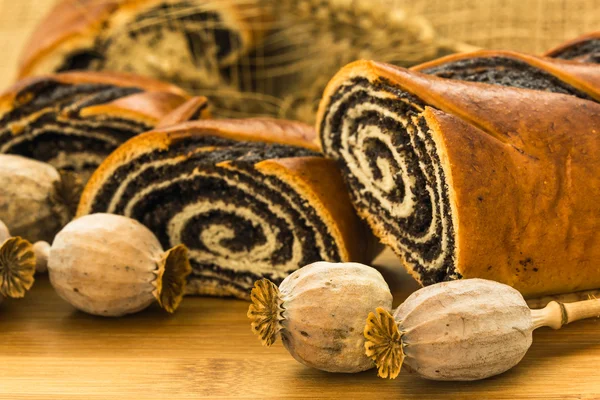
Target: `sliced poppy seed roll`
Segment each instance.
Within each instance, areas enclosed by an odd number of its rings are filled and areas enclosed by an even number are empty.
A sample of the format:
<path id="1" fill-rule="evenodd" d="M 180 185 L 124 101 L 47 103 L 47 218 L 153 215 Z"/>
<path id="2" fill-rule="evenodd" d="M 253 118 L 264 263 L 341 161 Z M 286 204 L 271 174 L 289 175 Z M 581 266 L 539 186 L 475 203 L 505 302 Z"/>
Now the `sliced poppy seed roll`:
<path id="1" fill-rule="evenodd" d="M 74 72 L 53 75 L 20 81 L 0 97 L 0 153 L 16 154 L 48 163 L 59 169 L 75 171 L 85 180 L 108 154 L 129 138 L 152 128 L 164 117 L 187 100 L 187 95 L 177 87 L 149 79 L 134 76 L 103 73 Z"/>
<path id="2" fill-rule="evenodd" d="M 265 49 L 255 49 L 267 32 L 271 20 L 267 8 L 257 0 L 61 0 L 40 23 L 25 47 L 20 61 L 19 76 L 26 77 L 58 72 L 80 70 L 125 72 L 171 82 L 192 92 L 209 95 L 220 115 L 236 116 L 242 113 L 265 114 L 265 107 L 273 107 L 273 97 L 254 92 L 266 84 L 258 81 L 264 73 L 256 70 L 264 66 Z M 249 92 L 247 96 L 241 96 L 240 91 Z"/>
<path id="3" fill-rule="evenodd" d="M 583 35 L 570 41 L 566 42 L 547 52 L 544 56 L 556 58 L 571 60 L 588 63 L 600 63 L 600 31 L 597 31 Z"/>
<path id="4" fill-rule="evenodd" d="M 492 84 L 513 87 L 573 95 L 580 98 L 589 100 L 600 101 L 600 69 L 597 65 L 545 58 L 515 52 L 503 51 L 476 51 L 478 52 L 456 54 L 445 57 L 413 67 L 412 70 L 451 79 Z"/>
<path id="5" fill-rule="evenodd" d="M 71 70 L 113 70 L 153 76 L 176 81 L 191 79 L 203 80 L 211 77 L 205 74 L 218 73 L 218 69 L 233 63 L 249 52 L 253 45 L 264 33 L 265 27 L 261 26 L 267 17 L 258 9 L 256 0 L 145 0 L 60 0 L 42 21 L 32 35 L 22 54 L 19 73 L 21 77 Z M 194 68 L 202 68 L 202 73 L 195 73 Z"/>
<path id="6" fill-rule="evenodd" d="M 129 72 L 171 82 L 193 93 L 207 96 L 211 100 L 215 116 L 233 118 L 270 115 L 275 117 L 314 122 L 316 107 L 328 78 L 347 62 L 364 57 L 411 65 L 466 46 L 437 38 L 429 22 L 420 16 L 398 7 L 388 7 L 390 0 L 331 1 L 311 0 L 58 0 L 57 4 L 35 29 L 21 56 L 19 71 L 21 77 L 72 70 Z"/>
<path id="7" fill-rule="evenodd" d="M 121 214 L 138 220 L 156 234 L 163 246 L 184 243 L 189 249 L 193 270 L 188 287 L 188 293 L 248 298 L 255 280 L 264 277 L 279 283 L 292 271 L 318 260 L 339 261 L 368 261 L 375 255 L 372 235 L 355 214 L 339 171 L 334 162 L 323 158 L 316 148 L 314 130 L 306 125 L 281 120 L 251 119 L 247 120 L 209 120 L 188 122 L 141 135 L 129 141 L 114 152 L 98 169 L 85 188 L 78 210 L 79 215 L 102 212 Z"/>
<path id="8" fill-rule="evenodd" d="M 445 79 L 374 62 L 363 61 L 351 64 L 341 70 L 329 83 L 319 109 L 319 139 L 324 153 L 340 165 L 358 214 L 368 221 L 375 233 L 400 256 L 408 270 L 423 284 L 462 278 L 485 278 L 509 284 L 528 296 L 570 292 L 600 287 L 597 265 L 600 261 L 600 202 L 600 105 L 574 96 Z"/>

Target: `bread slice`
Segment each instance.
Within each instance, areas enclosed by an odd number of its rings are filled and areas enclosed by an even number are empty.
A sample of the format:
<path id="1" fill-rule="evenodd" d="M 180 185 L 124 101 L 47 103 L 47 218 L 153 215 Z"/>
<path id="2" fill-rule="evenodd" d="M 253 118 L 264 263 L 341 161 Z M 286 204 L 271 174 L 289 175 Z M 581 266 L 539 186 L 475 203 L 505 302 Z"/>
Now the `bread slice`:
<path id="1" fill-rule="evenodd" d="M 17 154 L 51 164 L 58 169 L 74 171 L 85 181 L 106 156 L 129 138 L 150 129 L 189 98 L 183 90 L 175 86 L 150 79 L 124 74 L 88 72 L 70 72 L 27 79 L 20 81 L 0 96 L 0 153 Z"/>
<path id="2" fill-rule="evenodd" d="M 314 130 L 306 125 L 289 121 L 265 119 L 211 120 L 195 121 L 158 129 L 133 138 L 115 151 L 98 169 L 85 188 L 78 210 L 79 215 L 102 212 L 121 214 L 140 221 L 156 234 L 163 245 L 170 247 L 183 242 L 190 250 L 190 259 L 193 270 L 188 287 L 189 293 L 248 298 L 255 280 L 264 276 L 278 283 L 294 270 L 316 261 L 370 261 L 379 249 L 368 229 L 355 214 L 339 171 L 334 162 L 325 158 L 318 152 Z"/>

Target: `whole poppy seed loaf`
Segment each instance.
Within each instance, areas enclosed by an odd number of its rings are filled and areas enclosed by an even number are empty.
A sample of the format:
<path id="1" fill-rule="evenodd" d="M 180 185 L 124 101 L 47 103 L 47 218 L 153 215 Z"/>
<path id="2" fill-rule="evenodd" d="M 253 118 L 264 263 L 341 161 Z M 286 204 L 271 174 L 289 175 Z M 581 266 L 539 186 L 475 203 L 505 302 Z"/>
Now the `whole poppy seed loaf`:
<path id="1" fill-rule="evenodd" d="M 168 248 L 183 242 L 190 250 L 190 260 L 193 270 L 188 286 L 188 293 L 248 298 L 254 281 L 264 276 L 278 283 L 291 272 L 314 261 L 365 261 L 372 257 L 376 249 L 371 236 L 355 214 L 335 163 L 322 157 L 313 143 L 315 131 L 303 124 L 280 120 L 252 119 L 248 120 L 209 120 L 189 122 L 140 135 L 123 145 L 104 162 L 88 183 L 79 206 L 79 215 L 100 212 L 121 214 L 138 220 L 155 233 L 163 246 Z"/>
<path id="2" fill-rule="evenodd" d="M 600 252 L 597 239 L 599 204 L 594 199 L 599 195 L 600 145 L 600 105 L 574 96 L 443 79 L 379 63 L 365 61 L 351 64 L 340 71 L 329 84 L 320 107 L 318 127 L 321 146 L 326 155 L 338 162 L 349 187 L 354 205 L 361 216 L 369 222 L 375 233 L 401 257 L 408 270 L 423 284 L 470 277 L 486 278 L 511 285 L 529 297 L 597 288 L 600 284 L 597 268 Z"/>
<path id="3" fill-rule="evenodd" d="M 17 83 L 0 97 L 0 153 L 16 154 L 46 162 L 59 169 L 75 171 L 85 180 L 110 152 L 131 137 L 151 128 L 170 112 L 185 102 L 188 97 L 181 89 L 155 80 L 127 75 L 85 72 L 71 72 L 23 80 Z"/>

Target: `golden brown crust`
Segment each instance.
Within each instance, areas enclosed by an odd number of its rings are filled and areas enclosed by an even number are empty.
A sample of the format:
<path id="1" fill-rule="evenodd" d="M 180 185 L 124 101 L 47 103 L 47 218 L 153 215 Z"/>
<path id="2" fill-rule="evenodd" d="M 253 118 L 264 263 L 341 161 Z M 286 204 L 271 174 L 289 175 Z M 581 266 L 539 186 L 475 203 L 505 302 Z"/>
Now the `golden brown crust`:
<path id="1" fill-rule="evenodd" d="M 244 141 L 260 141 L 270 143 L 280 143 L 304 147 L 316 151 L 316 134 L 313 128 L 308 125 L 298 122 L 265 118 L 256 118 L 243 120 L 208 120 L 192 121 L 144 133 L 129 140 L 123 144 L 107 158 L 94 173 L 83 191 L 77 214 L 86 215 L 99 185 L 103 182 L 105 176 L 110 175 L 119 165 L 143 153 L 157 149 L 166 150 L 175 141 L 194 135 L 209 135 Z"/>
<path id="2" fill-rule="evenodd" d="M 138 87 L 148 91 L 156 91 L 167 92 L 185 97 L 189 97 L 188 93 L 178 86 L 148 77 L 133 74 L 109 72 L 81 71 L 72 71 L 51 75 L 49 76 L 61 82 L 74 84 L 85 83 L 103 83 L 123 87 Z M 43 79 L 43 77 L 39 77 L 34 79 Z"/>
<path id="3" fill-rule="evenodd" d="M 99 72 L 68 72 L 59 74 L 23 79 L 15 84 L 0 95 L 0 116 L 20 105 L 21 97 L 26 97 L 30 87 L 33 92 L 37 86 L 57 82 L 68 84 L 106 84 L 124 87 L 138 87 L 146 92 L 128 96 L 97 107 L 89 107 L 86 111 L 89 115 L 106 112 L 115 115 L 124 114 L 134 116 L 134 118 L 155 122 L 165 116 L 175 108 L 187 100 L 189 96 L 182 88 L 149 78 L 134 75 Z"/>
<path id="4" fill-rule="evenodd" d="M 523 153 L 510 143 L 503 143 L 455 117 L 436 110 L 428 109 L 426 116 L 438 137 L 443 140 L 449 157 L 454 185 L 455 202 L 459 209 L 459 214 L 467 217 L 461 218 L 457 246 L 459 250 L 457 264 L 463 277 L 478 277 L 496 280 L 513 286 L 527 296 L 569 292 L 600 287 L 600 278 L 590 264 L 596 264 L 600 256 L 597 243 L 590 234 L 599 225 L 588 212 L 599 207 L 592 204 L 593 194 L 591 190 L 600 162 L 588 156 L 582 156 L 581 150 L 600 151 L 597 139 L 586 129 L 573 123 L 557 126 L 550 132 L 555 139 L 548 138 L 545 143 L 550 152 L 536 146 L 527 146 Z M 581 117 L 594 126 L 600 126 L 600 110 L 596 109 L 594 113 Z M 584 148 L 575 147 L 564 137 L 575 131 Z M 543 136 L 544 132 L 531 130 L 531 135 Z"/>
<path id="5" fill-rule="evenodd" d="M 377 247 L 378 241 L 371 233 L 368 227 L 358 218 L 350 201 L 347 189 L 340 172 L 334 161 L 319 157 L 297 157 L 262 161 L 255 166 L 262 173 L 276 175 L 280 179 L 293 187 L 313 204 L 320 217 L 329 228 L 332 235 L 341 248 L 342 261 L 356 261 L 368 263 L 378 254 Z"/>
<path id="6" fill-rule="evenodd" d="M 329 99 L 338 86 L 345 81 L 354 77 L 365 77 L 371 81 L 376 81 L 382 78 L 401 86 L 406 91 L 415 94 L 428 105 L 459 117 L 504 142 L 511 140 L 521 143 L 531 139 L 532 134 L 528 129 L 538 130 L 536 123 L 541 113 L 545 116 L 556 118 L 563 115 L 569 121 L 576 118 L 572 113 L 573 103 L 578 103 L 582 108 L 587 106 L 597 109 L 597 104 L 571 96 L 552 93 L 477 83 L 450 80 L 436 77 L 382 63 L 371 61 L 357 61 L 346 66 L 331 80 L 325 90 L 323 100 L 319 106 L 318 121 L 322 120 Z M 552 111 L 542 106 L 550 101 Z M 514 118 L 515 114 L 523 118 Z"/>
<path id="7" fill-rule="evenodd" d="M 56 5 L 42 21 L 32 35 L 24 48 L 19 64 L 19 77 L 22 78 L 27 76 L 36 75 L 36 69 L 41 62 L 52 53 L 56 52 L 60 53 L 80 49 L 88 49 L 93 46 L 94 38 L 102 30 L 104 21 L 115 11 L 122 0 L 63 0 Z M 60 47 L 66 47 L 62 52 Z"/>
<path id="8" fill-rule="evenodd" d="M 600 204 L 596 200 L 600 195 L 600 140 L 600 105 L 568 95 L 449 80 L 374 62 L 360 61 L 345 67 L 328 85 L 318 114 L 321 121 L 329 99 L 341 83 L 353 77 L 365 77 L 374 83 L 382 78 L 419 97 L 430 106 L 424 113 L 433 137 L 445 158 L 441 157 L 444 169 L 451 174 L 452 184 L 450 199 L 459 217 L 456 223 L 457 268 L 464 278 L 482 277 L 510 284 L 527 296 L 563 293 L 600 287 L 600 276 L 596 267 L 600 261 L 600 240 L 596 234 L 600 229 Z"/>
<path id="9" fill-rule="evenodd" d="M 166 134 L 172 140 L 176 140 L 180 135 L 184 137 L 191 134 L 210 135 L 243 141 L 259 141 L 269 143 L 278 143 L 302 147 L 317 151 L 316 134 L 315 129 L 306 124 L 298 122 L 285 120 L 266 118 L 254 118 L 250 119 L 232 119 L 210 120 L 191 121 L 152 131 Z"/>
<path id="10" fill-rule="evenodd" d="M 567 49 L 589 40 L 596 39 L 600 39 L 600 31 L 596 31 L 582 35 L 576 38 L 563 43 L 551 49 L 542 55 L 548 57 L 555 57 Z"/>
<path id="11" fill-rule="evenodd" d="M 56 71 L 69 55 L 82 51 L 94 49 L 96 39 L 107 30 L 118 28 L 123 24 L 128 24 L 134 15 L 164 0 L 61 0 L 38 26 L 25 47 L 19 63 L 19 78 Z M 269 15 L 254 12 L 244 13 L 244 8 L 253 7 L 251 3 L 231 4 L 223 4 L 223 2 L 202 0 L 198 2 L 208 9 L 227 10 L 222 15 L 226 23 L 236 26 L 239 30 L 244 47 L 241 52 L 246 51 L 263 36 L 265 31 L 264 25 L 270 21 Z M 224 60 L 225 64 L 234 60 L 237 54 L 232 54 L 231 60 Z"/>
<path id="12" fill-rule="evenodd" d="M 155 130 L 167 127 L 184 122 L 203 119 L 207 119 L 211 118 L 209 103 L 206 97 L 198 96 L 190 99 L 161 119 L 160 123 L 155 128 Z"/>
<path id="13" fill-rule="evenodd" d="M 540 57 L 509 51 L 477 51 L 477 52 L 454 54 L 412 67 L 411 70 L 418 71 L 422 71 L 461 60 L 477 58 L 484 58 L 501 57 L 508 58 L 523 62 L 548 73 L 576 88 L 586 93 L 591 97 L 600 101 L 600 70 L 596 64 L 582 63 L 574 61 Z"/>
<path id="14" fill-rule="evenodd" d="M 156 124 L 185 102 L 185 98 L 176 94 L 165 92 L 144 92 L 124 97 L 109 103 L 83 108 L 80 113 L 83 118 L 95 115 L 105 115 L 125 118 L 139 121 L 151 126 Z"/>

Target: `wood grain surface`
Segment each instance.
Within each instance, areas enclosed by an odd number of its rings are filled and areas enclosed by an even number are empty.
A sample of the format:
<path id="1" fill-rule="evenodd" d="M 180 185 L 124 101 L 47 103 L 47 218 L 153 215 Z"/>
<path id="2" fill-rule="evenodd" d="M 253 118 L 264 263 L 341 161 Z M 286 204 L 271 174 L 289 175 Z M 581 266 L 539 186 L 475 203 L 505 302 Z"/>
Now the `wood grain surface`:
<path id="1" fill-rule="evenodd" d="M 600 399 L 600 320 L 594 319 L 575 323 L 558 331 L 542 328 L 534 333 L 534 343 L 523 361 L 514 369 L 500 376 L 473 383 L 432 382 L 404 373 L 395 381 L 378 379 L 374 370 L 352 375 L 326 373 L 308 368 L 295 361 L 279 342 L 271 348 L 263 348 L 251 332 L 246 314 L 248 303 L 240 300 L 193 297 L 185 298 L 177 314 L 169 315 L 156 306 L 134 316 L 117 319 L 94 317 L 75 310 L 55 294 L 45 275 L 38 278 L 31 292 L 23 300 L 5 300 L 0 307 L 0 399 L 165 399 L 242 398 L 267 399 L 313 398 L 318 399 L 385 399 L 389 398 L 410 399 Z M 388 252 L 377 262 L 394 291 L 396 304 L 418 287 L 402 270 L 397 260 Z"/>
<path id="2" fill-rule="evenodd" d="M 535 332 L 533 345 L 521 364 L 507 373 L 484 381 L 469 383 L 443 383 L 426 381 L 404 373 L 395 381 L 379 380 L 373 370 L 354 375 L 330 374 L 310 369 L 296 362 L 279 343 L 271 348 L 263 348 L 251 332 L 246 314 L 248 303 L 232 299 L 186 298 L 176 315 L 169 315 L 156 307 L 126 318 L 110 319 L 90 316 L 75 310 L 55 294 L 46 276 L 38 277 L 31 292 L 23 300 L 6 300 L 0 304 L 0 399 L 183 399 L 228 398 L 284 399 L 288 398 L 343 399 L 430 399 L 445 398 L 470 399 L 600 399 L 600 320 L 580 321 L 557 332 L 546 328 Z M 4 88 L 13 82 L 20 49 L 34 25 L 52 5 L 53 0 L 0 0 L 0 48 L 3 58 L 0 68 L 0 87 Z M 397 304 L 418 286 L 401 269 L 397 260 L 389 253 L 378 261 L 395 292 Z"/>

